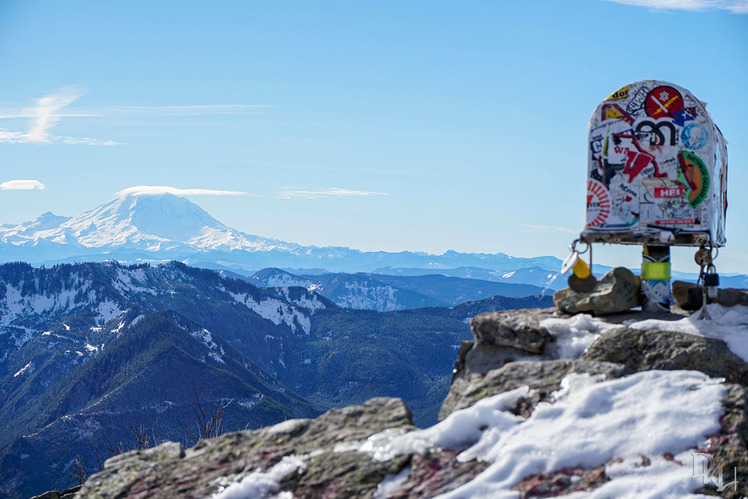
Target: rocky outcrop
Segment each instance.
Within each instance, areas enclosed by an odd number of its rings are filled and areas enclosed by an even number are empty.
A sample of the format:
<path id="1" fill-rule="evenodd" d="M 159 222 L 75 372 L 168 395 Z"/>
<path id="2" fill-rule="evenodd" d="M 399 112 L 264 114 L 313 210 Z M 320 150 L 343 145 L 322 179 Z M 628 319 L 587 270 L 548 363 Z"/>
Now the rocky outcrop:
<path id="1" fill-rule="evenodd" d="M 346 497 L 387 498 L 429 497 L 448 492 L 472 480 L 490 465 L 485 461 L 457 458 L 464 447 L 401 452 L 380 461 L 361 447 L 371 436 L 394 431 L 399 435 L 416 435 L 409 410 L 399 399 L 377 398 L 358 406 L 332 410 L 315 419 L 295 419 L 255 431 L 237 432 L 201 442 L 186 451 L 179 444 L 168 443 L 151 450 L 123 454 L 107 461 L 104 471 L 90 478 L 75 497 L 209 497 L 249 478 L 268 477 L 262 498 L 286 491 L 299 498 Z M 558 358 L 557 334 L 545 319 L 569 318 L 554 309 L 536 309 L 480 314 L 470 323 L 475 340 L 461 344 L 450 393 L 443 404 L 440 419 L 495 395 L 530 387 L 503 409 L 523 419 L 543 414 L 556 399 L 570 373 L 587 374 L 610 380 L 649 370 L 698 370 L 710 376 L 726 378 L 723 415 L 720 430 L 709 437 L 709 443 L 697 451 L 710 454 L 715 461 L 728 470 L 736 469 L 739 476 L 748 476 L 748 364 L 721 341 L 683 333 L 651 329 L 633 329 L 620 323 L 654 317 L 640 312 L 608 317 L 617 326 L 605 329 L 579 358 Z M 558 496 L 576 491 L 589 491 L 603 486 L 609 481 L 604 464 L 587 467 L 565 467 L 548 473 L 530 472 L 512 487 L 521 498 Z M 748 483 L 739 483 L 737 490 L 727 489 L 720 494 L 724 497 L 739 498 L 748 493 Z M 641 455 L 641 467 L 649 467 L 655 459 L 675 460 L 672 455 Z M 681 319 L 682 315 L 659 315 L 660 319 Z M 702 492 L 709 495 L 715 490 L 707 487 Z"/>
<path id="2" fill-rule="evenodd" d="M 570 373 L 601 375 L 607 379 L 619 377 L 631 373 L 630 369 L 620 364 L 572 359 L 558 359 L 543 361 L 521 361 L 508 363 L 499 369 L 490 370 L 486 375 L 472 374 L 461 383 L 453 384 L 438 416 L 443 419 L 456 410 L 472 406 L 479 400 L 523 386 L 528 386 L 535 392 L 532 400 L 526 402 L 523 411 L 526 415 L 536 403 L 547 399 L 549 394 L 559 389 L 561 381 Z"/>
<path id="3" fill-rule="evenodd" d="M 569 288 L 557 291 L 554 295 L 554 303 L 560 311 L 572 314 L 584 312 L 600 315 L 610 314 L 623 312 L 636 306 L 639 302 L 640 279 L 629 270 L 623 267 L 617 267 L 609 271 L 601 278 L 590 292 L 579 292 Z"/>
<path id="4" fill-rule="evenodd" d="M 621 328 L 603 334 L 588 350 L 582 358 L 589 361 L 610 362 L 624 365 L 633 371 L 694 369 L 713 377 L 722 377 L 731 382 L 748 386 L 748 363 L 730 351 L 724 341 L 677 332 L 657 330 L 645 330 Z"/>
<path id="5" fill-rule="evenodd" d="M 206 497 L 254 472 L 266 472 L 284 458 L 295 457 L 303 461 L 304 473 L 292 472 L 281 480 L 283 487 L 305 492 L 304 497 L 323 497 L 327 492 L 339 497 L 361 497 L 376 486 L 387 474 L 396 474 L 409 463 L 407 457 L 386 462 L 377 462 L 364 453 L 334 453 L 335 446 L 355 441 L 364 440 L 373 434 L 389 428 L 408 430 L 414 429 L 410 412 L 400 399 L 370 399 L 363 405 L 331 410 L 316 419 L 296 419 L 258 430 L 232 433 L 215 439 L 203 440 L 185 452 L 178 443 L 167 443 L 145 451 L 130 452 L 110 459 L 106 462 L 104 471 L 90 478 L 76 497 L 94 498 L 138 496 L 143 497 Z"/>
<path id="6" fill-rule="evenodd" d="M 400 399 L 374 398 L 362 405 L 331 410 L 316 419 L 295 419 L 258 430 L 232 433 L 213 439 L 200 441 L 195 447 L 185 450 L 178 444 L 170 442 L 148 450 L 129 452 L 107 460 L 104 471 L 90 478 L 75 497 L 83 498 L 146 497 L 208 497 L 253 474 L 263 473 L 275 478 L 277 490 L 271 484 L 266 492 L 293 491 L 294 497 L 315 498 L 329 497 L 344 498 L 372 497 L 385 477 L 396 475 L 408 467 L 408 477 L 398 484 L 398 497 L 420 497 L 449 491 L 470 480 L 488 466 L 486 462 L 457 462 L 456 453 L 451 451 L 422 455 L 405 454 L 386 461 L 377 461 L 369 455 L 356 450 L 357 446 L 373 434 L 387 430 L 413 431 L 411 414 Z M 289 463 L 284 472 L 283 463 Z"/>

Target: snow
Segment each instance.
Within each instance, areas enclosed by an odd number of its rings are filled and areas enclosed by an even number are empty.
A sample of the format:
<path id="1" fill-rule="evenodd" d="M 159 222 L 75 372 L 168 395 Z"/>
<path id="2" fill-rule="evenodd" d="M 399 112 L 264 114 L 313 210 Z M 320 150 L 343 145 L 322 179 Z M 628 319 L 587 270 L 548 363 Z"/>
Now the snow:
<path id="1" fill-rule="evenodd" d="M 334 302 L 339 306 L 345 308 L 384 311 L 395 311 L 401 308 L 397 300 L 397 290 L 390 286 L 375 286 L 369 287 L 368 283 L 362 282 L 346 282 L 344 286 L 346 294 L 338 296 Z"/>
<path id="2" fill-rule="evenodd" d="M 145 286 L 147 279 L 145 269 L 141 268 L 129 270 L 122 268 L 117 268 L 116 278 L 112 280 L 112 285 L 121 293 L 129 293 L 133 292 L 140 293 L 147 293 L 155 296 L 158 293 L 152 288 Z"/>
<path id="3" fill-rule="evenodd" d="M 461 462 L 476 459 L 492 463 L 472 481 L 447 494 L 442 498 L 518 498 L 519 493 L 510 489 L 525 477 L 539 473 L 549 473 L 567 467 L 593 468 L 604 465 L 611 480 L 590 494 L 575 494 L 574 497 L 629 497 L 633 498 L 696 497 L 690 494 L 704 485 L 701 481 L 692 478 L 692 467 L 663 459 L 664 453 L 670 453 L 683 463 L 691 463 L 690 450 L 705 444 L 708 435 L 717 433 L 720 428 L 719 419 L 723 412 L 720 402 L 725 392 L 722 381 L 694 371 L 646 371 L 622 378 L 604 381 L 586 374 L 570 374 L 563 382 L 554 403 L 541 402 L 527 420 L 506 411 L 520 398 L 530 394 L 529 388 L 524 387 L 481 400 L 472 407 L 455 412 L 434 427 L 408 433 L 391 429 L 375 435 L 358 445 L 357 450 L 368 453 L 375 459 L 386 460 L 398 455 L 435 449 L 466 449 L 457 456 Z M 335 449 L 339 452 L 351 450 L 357 446 L 349 443 Z M 642 467 L 642 456 L 648 457 L 652 464 Z"/>
<path id="4" fill-rule="evenodd" d="M 298 298 L 290 298 L 290 290 L 286 287 L 280 288 L 280 290 L 286 300 L 298 306 L 314 311 L 328 308 L 319 298 L 317 294 L 312 294 L 311 298 L 305 295 Z"/>
<path id="5" fill-rule="evenodd" d="M 265 472 L 254 472 L 246 476 L 240 481 L 232 484 L 222 491 L 213 495 L 211 499 L 232 499 L 265 498 L 280 491 L 280 482 L 283 478 L 292 473 L 297 472 L 306 468 L 304 461 L 306 456 L 300 456 L 293 455 L 284 457 L 278 463 Z"/>
<path id="6" fill-rule="evenodd" d="M 641 321 L 628 321 L 624 323 L 629 327 L 636 329 L 658 329 L 685 333 L 724 341 L 732 352 L 748 362 L 748 316 L 748 307 L 742 306 L 727 307 L 717 304 L 709 304 L 708 311 L 712 320 L 698 320 L 700 312 L 696 312 L 692 315 L 677 321 L 666 321 L 653 319 Z"/>
<path id="7" fill-rule="evenodd" d="M 680 332 L 724 341 L 732 352 L 748 362 L 748 344 L 745 340 L 748 336 L 748 307 L 739 305 L 731 307 L 727 307 L 717 304 L 709 304 L 708 309 L 711 320 L 699 320 L 700 311 L 676 321 L 652 319 L 639 321 L 633 320 L 624 321 L 623 325 L 635 329 L 662 330 Z M 608 323 L 601 319 L 585 314 L 578 314 L 570 318 L 550 318 L 542 320 L 539 325 L 545 328 L 556 340 L 556 358 L 578 358 L 603 333 L 622 326 Z"/>
<path id="8" fill-rule="evenodd" d="M 570 318 L 548 318 L 540 321 L 539 325 L 547 330 L 555 339 L 557 358 L 579 358 L 593 342 L 603 333 L 622 326 L 610 324 L 587 314 L 577 314 Z"/>
<path id="9" fill-rule="evenodd" d="M 19 376 L 22 375 L 28 371 L 29 373 L 33 372 L 33 369 L 31 369 L 32 363 L 30 362 L 14 374 L 14 378 Z"/>
<path id="10" fill-rule="evenodd" d="M 208 330 L 204 328 L 198 331 L 194 331 L 190 332 L 191 336 L 200 341 L 211 350 L 214 350 L 218 348 L 218 345 L 214 342 L 212 338 L 212 334 Z"/>
<path id="11" fill-rule="evenodd" d="M 97 308 L 98 312 L 96 319 L 97 325 L 103 322 L 107 322 L 122 314 L 124 312 L 119 308 L 118 304 L 110 300 L 102 301 Z"/>
<path id="12" fill-rule="evenodd" d="M 311 329 L 311 319 L 300 310 L 280 300 L 269 297 L 264 297 L 257 301 L 249 294 L 227 292 L 236 302 L 245 306 L 265 319 L 269 320 L 276 325 L 285 324 L 295 333 L 300 326 L 305 334 L 309 334 Z"/>
<path id="13" fill-rule="evenodd" d="M 11 325 L 18 317 L 33 315 L 41 316 L 60 311 L 69 310 L 75 305 L 75 297 L 79 289 L 64 289 L 50 296 L 42 294 L 35 293 L 24 296 L 21 292 L 24 283 L 20 283 L 18 288 L 6 282 L 5 298 L 0 304 L 0 326 L 6 326 Z"/>
<path id="14" fill-rule="evenodd" d="M 222 364 L 226 363 L 225 362 L 221 356 L 214 352 L 211 352 L 207 355 L 216 362 Z"/>
<path id="15" fill-rule="evenodd" d="M 407 480 L 411 470 L 410 466 L 407 466 L 395 475 L 389 474 L 378 484 L 373 496 L 374 499 L 385 499 L 401 485 Z"/>

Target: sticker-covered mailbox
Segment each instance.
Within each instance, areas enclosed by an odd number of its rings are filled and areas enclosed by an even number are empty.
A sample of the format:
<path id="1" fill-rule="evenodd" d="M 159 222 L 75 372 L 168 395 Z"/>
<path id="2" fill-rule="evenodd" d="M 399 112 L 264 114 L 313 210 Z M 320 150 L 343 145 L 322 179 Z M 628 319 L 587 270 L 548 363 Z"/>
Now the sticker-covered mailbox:
<path id="1" fill-rule="evenodd" d="M 697 246 L 725 245 L 726 180 L 727 168 L 726 142 L 702 103 L 683 87 L 661 81 L 645 80 L 625 86 L 612 94 L 597 107 L 590 121 L 587 192 L 587 220 L 582 236 L 583 241 L 627 244 Z"/>
<path id="2" fill-rule="evenodd" d="M 706 275 L 704 268 L 713 269 L 711 250 L 725 244 L 727 161 L 726 141 L 706 110 L 706 104 L 682 87 L 662 81 L 644 80 L 626 86 L 614 92 L 597 107 L 590 121 L 588 159 L 586 224 L 580 238 L 585 243 L 643 244 L 642 287 L 645 298 L 645 309 L 669 308 L 670 280 L 669 246 L 693 246 L 702 248 L 702 275 Z M 715 270 L 708 280 L 715 287 L 706 289 L 716 291 L 717 274 Z"/>

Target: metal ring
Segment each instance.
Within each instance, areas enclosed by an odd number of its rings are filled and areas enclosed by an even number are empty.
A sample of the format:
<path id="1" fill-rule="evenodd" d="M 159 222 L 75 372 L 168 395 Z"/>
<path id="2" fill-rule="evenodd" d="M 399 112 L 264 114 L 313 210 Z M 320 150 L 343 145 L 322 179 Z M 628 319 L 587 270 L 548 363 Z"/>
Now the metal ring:
<path id="1" fill-rule="evenodd" d="M 591 243 L 590 243 L 586 241 L 581 241 L 580 239 L 576 239 L 571 243 L 570 248 L 572 252 L 577 251 L 578 255 L 579 254 L 584 254 L 588 251 L 589 251 L 591 247 Z M 576 249 L 576 244 L 580 242 L 584 242 L 585 246 L 586 244 L 586 249 L 583 251 L 578 251 Z"/>

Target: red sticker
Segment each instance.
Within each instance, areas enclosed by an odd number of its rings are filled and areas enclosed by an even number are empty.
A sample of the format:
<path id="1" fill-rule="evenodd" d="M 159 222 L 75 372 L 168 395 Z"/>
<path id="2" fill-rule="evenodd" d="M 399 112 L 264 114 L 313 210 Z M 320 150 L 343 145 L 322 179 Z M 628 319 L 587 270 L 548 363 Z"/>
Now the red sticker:
<path id="1" fill-rule="evenodd" d="M 608 191 L 602 183 L 593 179 L 588 180 L 587 199 L 587 218 L 588 222 L 585 228 L 604 224 L 610 214 L 611 206 L 610 197 Z"/>
<path id="2" fill-rule="evenodd" d="M 659 86 L 649 92 L 645 101 L 645 110 L 647 115 L 655 119 L 662 118 L 674 118 L 674 114 L 682 111 L 684 106 L 682 96 L 675 88 L 668 86 Z"/>

